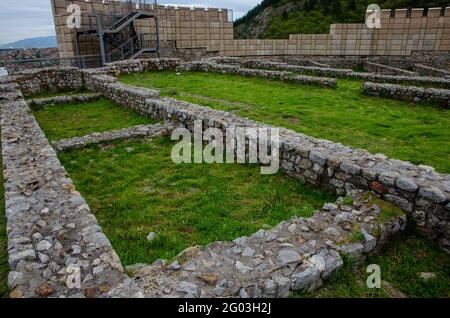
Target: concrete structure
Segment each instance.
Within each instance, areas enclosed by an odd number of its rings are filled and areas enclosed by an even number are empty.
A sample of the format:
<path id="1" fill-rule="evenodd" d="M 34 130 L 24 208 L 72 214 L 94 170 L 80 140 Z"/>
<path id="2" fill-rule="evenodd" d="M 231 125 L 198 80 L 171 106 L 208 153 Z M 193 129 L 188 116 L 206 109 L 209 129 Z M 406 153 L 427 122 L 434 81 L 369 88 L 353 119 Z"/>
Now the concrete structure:
<path id="1" fill-rule="evenodd" d="M 141 5 L 139 9 L 154 13 L 159 19 L 160 38 L 163 43 L 177 49 L 188 49 L 201 48 L 206 51 L 226 56 L 281 55 L 316 55 L 353 56 L 410 56 L 414 51 L 450 52 L 450 7 L 443 10 L 439 8 L 430 8 L 427 12 L 423 9 L 382 10 L 381 29 L 369 29 L 363 24 L 332 24 L 329 34 L 293 34 L 287 39 L 254 39 L 234 40 L 233 34 L 232 11 L 225 9 L 213 9 L 166 6 L 155 6 L 151 4 Z M 124 2 L 108 0 L 92 0 L 88 2 L 84 0 L 52 0 L 57 37 L 60 57 L 72 57 L 76 54 L 75 30 L 67 28 L 66 21 L 71 13 L 67 13 L 67 6 L 72 3 L 80 6 L 83 16 L 82 27 L 93 22 L 84 15 L 95 11 L 107 13 L 118 12 L 124 13 L 129 9 Z M 91 40 L 82 41 L 80 49 L 81 55 L 98 54 L 98 42 Z M 154 21 L 139 21 L 137 33 L 155 29 Z"/>

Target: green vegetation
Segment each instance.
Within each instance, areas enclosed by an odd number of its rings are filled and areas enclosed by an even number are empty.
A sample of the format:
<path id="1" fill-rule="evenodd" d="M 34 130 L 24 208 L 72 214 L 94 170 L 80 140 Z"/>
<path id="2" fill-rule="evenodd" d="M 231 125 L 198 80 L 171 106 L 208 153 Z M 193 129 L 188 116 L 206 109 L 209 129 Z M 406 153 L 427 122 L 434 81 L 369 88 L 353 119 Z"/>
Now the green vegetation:
<path id="1" fill-rule="evenodd" d="M 101 132 L 125 128 L 137 125 L 154 123 L 155 121 L 140 115 L 130 110 L 125 109 L 119 106 L 110 100 L 104 99 L 86 103 L 73 103 L 61 105 L 51 105 L 34 109 L 33 113 L 47 137 L 51 141 L 56 141 L 61 139 L 82 136 L 95 132 Z"/>
<path id="2" fill-rule="evenodd" d="M 373 2 L 365 0 L 264 0 L 243 17 L 235 21 L 235 34 L 236 38 L 249 38 L 256 35 L 259 38 L 288 38 L 289 34 L 310 33 L 329 33 L 330 25 L 334 23 L 364 23 L 366 7 Z M 400 8 L 424 8 L 446 6 L 449 2 L 446 0 L 436 0 L 432 1 L 416 0 L 381 0 L 376 2 L 380 7 L 393 9 Z"/>
<path id="3" fill-rule="evenodd" d="M 450 111 L 423 105 L 413 105 L 406 102 L 371 97 L 363 95 L 360 81 L 339 80 L 337 89 L 326 89 L 261 79 L 249 78 L 231 75 L 189 72 L 178 75 L 172 72 L 158 72 L 126 75 L 120 78 L 123 83 L 160 89 L 163 95 L 234 113 L 246 117 L 277 126 L 281 126 L 319 138 L 323 138 L 358 148 L 366 149 L 373 153 L 383 153 L 391 157 L 409 161 L 415 164 L 431 165 L 441 172 L 450 174 Z"/>
<path id="4" fill-rule="evenodd" d="M 370 202 L 369 203 L 373 205 L 374 204 L 380 207 L 381 211 L 377 218 L 378 223 L 380 224 L 384 224 L 388 223 L 391 219 L 401 216 L 402 216 L 406 215 L 404 211 L 398 207 L 386 201 L 380 199 L 371 194 L 367 194 L 367 195 L 366 199 Z"/>
<path id="5" fill-rule="evenodd" d="M 393 240 L 383 253 L 369 257 L 362 265 L 356 266 L 346 259 L 344 267 L 333 275 L 323 288 L 313 293 L 297 293 L 295 297 L 315 297 L 319 298 L 342 297 L 362 298 L 371 297 L 439 297 L 446 298 L 450 297 L 450 256 L 437 248 L 435 244 L 419 234 L 415 230 L 409 229 L 409 232 L 397 240 Z M 367 289 L 366 280 L 368 275 L 365 270 L 369 264 L 377 264 L 381 267 L 382 289 Z M 420 277 L 420 273 L 433 273 L 437 276 L 428 280 Z"/>
<path id="6" fill-rule="evenodd" d="M 306 186 L 293 179 L 280 174 L 271 176 L 260 175 L 259 167 L 255 165 L 223 164 L 187 164 L 175 165 L 171 159 L 171 149 L 175 143 L 166 138 L 159 138 L 154 140 L 126 141 L 91 147 L 77 151 L 60 153 L 59 157 L 77 187 L 89 204 L 124 265 L 139 263 L 149 263 L 159 258 L 170 259 L 187 247 L 206 244 L 220 240 L 232 240 L 243 235 L 249 235 L 264 227 L 273 226 L 295 215 L 308 217 L 325 203 L 334 201 L 333 196 Z M 145 239 L 150 232 L 158 233 L 156 238 L 150 242 Z"/>

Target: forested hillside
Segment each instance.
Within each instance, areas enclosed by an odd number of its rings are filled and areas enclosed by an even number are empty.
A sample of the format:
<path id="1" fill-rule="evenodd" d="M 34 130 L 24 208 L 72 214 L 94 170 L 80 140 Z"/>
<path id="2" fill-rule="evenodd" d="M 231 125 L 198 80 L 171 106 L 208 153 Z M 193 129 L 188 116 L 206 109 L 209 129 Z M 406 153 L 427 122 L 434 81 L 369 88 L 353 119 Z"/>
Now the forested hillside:
<path id="1" fill-rule="evenodd" d="M 289 34 L 302 33 L 328 33 L 330 24 L 335 23 L 359 23 L 364 22 L 365 11 L 369 3 L 377 3 L 383 8 L 408 8 L 435 7 L 450 6 L 450 0 L 435 0 L 431 1 L 415 0 L 381 0 L 377 1 L 359 0 L 302 0 L 298 1 L 286 0 L 264 0 L 251 10 L 246 15 L 235 22 L 235 38 L 287 38 Z"/>

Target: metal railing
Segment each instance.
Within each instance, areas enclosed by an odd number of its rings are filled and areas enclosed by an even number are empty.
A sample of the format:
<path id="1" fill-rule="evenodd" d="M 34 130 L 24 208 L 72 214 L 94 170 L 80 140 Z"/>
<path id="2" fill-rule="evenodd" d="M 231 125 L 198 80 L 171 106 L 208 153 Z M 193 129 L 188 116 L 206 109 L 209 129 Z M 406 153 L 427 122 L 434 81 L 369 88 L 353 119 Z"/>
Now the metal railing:
<path id="1" fill-rule="evenodd" d="M 13 74 L 30 69 L 50 67 L 59 67 L 63 66 L 68 67 L 68 66 L 80 68 L 82 69 L 87 68 L 94 68 L 102 66 L 102 60 L 100 55 L 85 55 L 83 56 L 78 56 L 62 58 L 57 57 L 53 58 L 25 59 L 20 60 L 0 61 L 0 67 L 6 68 L 9 74 Z"/>

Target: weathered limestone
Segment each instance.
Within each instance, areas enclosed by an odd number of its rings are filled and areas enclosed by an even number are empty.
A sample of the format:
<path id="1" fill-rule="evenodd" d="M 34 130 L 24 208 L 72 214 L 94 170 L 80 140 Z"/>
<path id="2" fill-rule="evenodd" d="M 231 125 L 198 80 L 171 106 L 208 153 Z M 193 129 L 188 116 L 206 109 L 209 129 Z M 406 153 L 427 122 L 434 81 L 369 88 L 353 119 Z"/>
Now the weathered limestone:
<path id="1" fill-rule="evenodd" d="M 141 297 L 142 293 L 124 273 L 118 258 L 85 201 L 75 189 L 64 168 L 58 160 L 55 152 L 29 110 L 25 102 L 17 84 L 0 84 L 1 137 L 5 186 L 5 203 L 7 223 L 9 263 L 11 271 L 8 277 L 8 285 L 15 297 Z"/>
<path id="2" fill-rule="evenodd" d="M 78 149 L 86 147 L 87 145 L 116 140 L 121 139 L 128 139 L 145 138 L 161 136 L 169 136 L 174 127 L 169 123 L 162 123 L 164 124 L 145 125 L 141 125 L 114 131 L 108 131 L 101 133 L 93 133 L 85 136 L 66 139 L 61 140 L 53 143 L 54 149 L 59 152 L 71 149 Z"/>
<path id="3" fill-rule="evenodd" d="M 204 247 L 199 246 L 187 249 L 178 255 L 172 263 L 160 260 L 149 266 L 142 265 L 129 267 L 138 285 L 144 292 L 146 297 L 233 297 L 250 298 L 273 297 L 288 297 L 291 291 L 312 291 L 322 286 L 323 282 L 342 266 L 344 253 L 356 261 L 361 261 L 366 255 L 374 252 L 376 248 L 383 246 L 393 236 L 406 228 L 407 221 L 404 215 L 394 216 L 384 224 L 380 224 L 377 220 L 380 215 L 386 212 L 371 201 L 369 194 L 353 192 L 353 205 L 345 205 L 341 199 L 334 204 L 327 204 L 308 219 L 295 217 L 281 223 L 271 230 L 261 230 L 249 237 L 242 237 L 230 242 L 216 242 Z"/>
<path id="4" fill-rule="evenodd" d="M 446 89 L 426 88 L 422 87 L 406 86 L 387 84 L 381 84 L 366 82 L 363 89 L 365 94 L 373 96 L 390 98 L 393 99 L 402 100 L 417 103 L 430 102 L 438 105 L 444 108 L 450 108 L 450 90 Z"/>
<path id="5" fill-rule="evenodd" d="M 100 94 L 90 93 L 92 94 L 78 94 L 63 96 L 59 96 L 44 98 L 38 98 L 32 99 L 28 102 L 30 106 L 40 107 L 53 104 L 57 104 L 76 103 L 76 102 L 83 103 L 93 101 L 100 99 L 103 96 Z"/>

